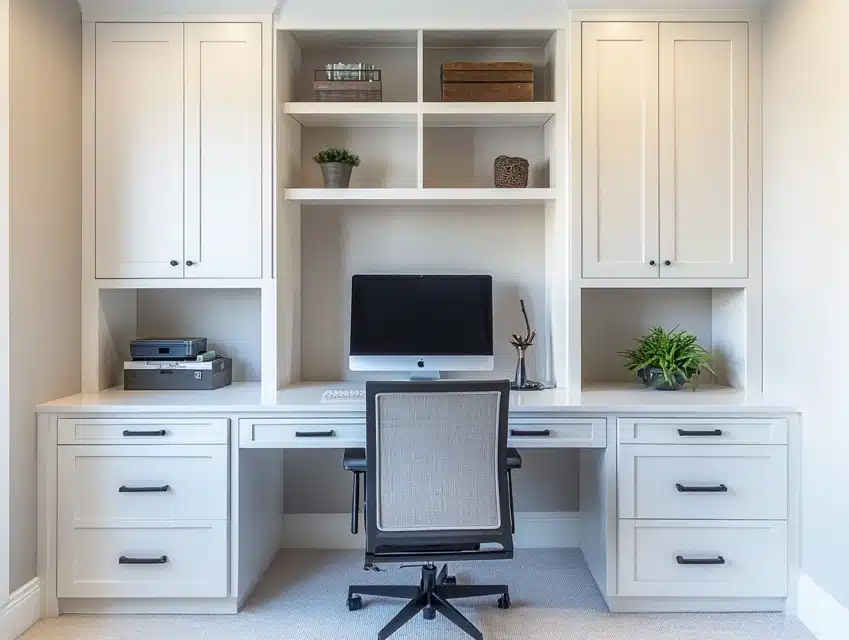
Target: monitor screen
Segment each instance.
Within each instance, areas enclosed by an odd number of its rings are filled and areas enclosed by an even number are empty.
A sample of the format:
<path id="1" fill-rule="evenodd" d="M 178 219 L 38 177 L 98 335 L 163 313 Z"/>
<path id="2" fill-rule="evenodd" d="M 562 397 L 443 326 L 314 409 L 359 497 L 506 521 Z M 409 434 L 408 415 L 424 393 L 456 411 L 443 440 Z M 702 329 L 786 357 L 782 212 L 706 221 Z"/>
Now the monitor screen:
<path id="1" fill-rule="evenodd" d="M 493 356 L 492 305 L 492 277 L 487 275 L 354 275 L 352 282 L 350 352 L 351 356 Z"/>

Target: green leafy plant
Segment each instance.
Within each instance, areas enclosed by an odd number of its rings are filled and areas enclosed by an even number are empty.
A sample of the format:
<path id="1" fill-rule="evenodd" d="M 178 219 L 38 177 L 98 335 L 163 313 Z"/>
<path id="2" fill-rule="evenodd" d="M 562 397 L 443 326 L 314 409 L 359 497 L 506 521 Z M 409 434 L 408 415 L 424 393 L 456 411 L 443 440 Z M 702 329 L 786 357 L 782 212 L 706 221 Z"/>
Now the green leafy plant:
<path id="1" fill-rule="evenodd" d="M 356 167 L 360 165 L 360 159 L 358 155 L 351 153 L 348 149 L 331 147 L 327 147 L 318 153 L 313 159 L 317 164 L 338 163 L 347 164 Z"/>
<path id="2" fill-rule="evenodd" d="M 669 332 L 659 326 L 653 326 L 646 336 L 635 339 L 636 348 L 619 353 L 626 359 L 626 368 L 642 377 L 642 373 L 651 369 L 660 370 L 663 381 L 671 387 L 677 387 L 682 379 L 690 382 L 695 391 L 698 375 L 705 370 L 715 375 L 709 364 L 713 356 L 697 343 L 697 336 L 685 331 L 678 331 L 678 326 Z"/>

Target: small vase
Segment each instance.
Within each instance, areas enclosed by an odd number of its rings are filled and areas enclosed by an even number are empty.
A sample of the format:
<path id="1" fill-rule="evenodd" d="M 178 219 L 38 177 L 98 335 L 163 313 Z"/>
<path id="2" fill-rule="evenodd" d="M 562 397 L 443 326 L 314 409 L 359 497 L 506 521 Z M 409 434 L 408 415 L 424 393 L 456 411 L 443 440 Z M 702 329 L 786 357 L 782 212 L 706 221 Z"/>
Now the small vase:
<path id="1" fill-rule="evenodd" d="M 320 164 L 325 186 L 327 188 L 347 188 L 349 187 L 353 166 L 349 164 L 337 162 L 325 163 Z"/>
<path id="2" fill-rule="evenodd" d="M 527 347 L 515 347 L 517 352 L 518 359 L 515 372 L 512 388 L 517 389 L 525 389 L 528 385 L 528 381 L 526 369 L 526 355 Z"/>

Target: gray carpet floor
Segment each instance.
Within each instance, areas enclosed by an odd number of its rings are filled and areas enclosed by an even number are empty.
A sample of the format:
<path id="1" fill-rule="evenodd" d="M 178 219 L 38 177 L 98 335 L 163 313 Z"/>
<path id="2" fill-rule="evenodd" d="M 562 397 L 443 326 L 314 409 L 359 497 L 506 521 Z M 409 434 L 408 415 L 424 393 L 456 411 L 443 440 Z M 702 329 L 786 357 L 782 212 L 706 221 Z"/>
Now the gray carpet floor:
<path id="1" fill-rule="evenodd" d="M 348 584 L 416 584 L 419 569 L 391 569 L 382 573 L 363 572 L 361 551 L 288 551 L 280 553 L 242 612 L 234 616 L 93 616 L 73 615 L 42 621 L 21 637 L 25 640 L 212 640 L 309 640 L 374 639 L 382 626 L 402 607 L 401 601 L 363 597 L 364 607 L 358 612 L 348 612 L 345 603 Z M 457 601 L 462 612 L 481 629 L 488 640 L 815 640 L 799 620 L 779 614 L 609 614 L 578 550 L 549 549 L 517 551 L 515 560 L 454 564 L 451 568 L 460 583 L 506 583 L 510 586 L 512 605 L 509 611 L 498 610 L 492 597 Z M 460 640 L 467 637 L 440 616 L 427 622 L 420 615 L 393 636 L 391 640 Z"/>

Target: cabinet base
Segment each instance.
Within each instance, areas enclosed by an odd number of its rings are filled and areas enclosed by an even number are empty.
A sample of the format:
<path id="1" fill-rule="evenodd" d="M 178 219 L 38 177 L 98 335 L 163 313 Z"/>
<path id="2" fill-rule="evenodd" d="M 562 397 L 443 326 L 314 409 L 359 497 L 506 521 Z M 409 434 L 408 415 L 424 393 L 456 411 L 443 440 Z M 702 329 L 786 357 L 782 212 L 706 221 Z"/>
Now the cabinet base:
<path id="1" fill-rule="evenodd" d="M 65 598 L 58 601 L 60 614 L 237 614 L 239 606 L 236 598 L 180 598 L 158 599 L 154 598 L 132 599 L 71 599 Z"/>
<path id="2" fill-rule="evenodd" d="M 611 613 L 667 613 L 690 612 L 698 613 L 717 612 L 785 612 L 787 608 L 787 602 L 785 598 L 676 598 L 604 596 L 605 601 Z"/>

